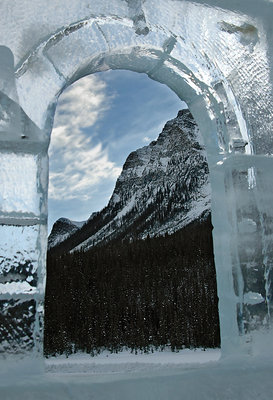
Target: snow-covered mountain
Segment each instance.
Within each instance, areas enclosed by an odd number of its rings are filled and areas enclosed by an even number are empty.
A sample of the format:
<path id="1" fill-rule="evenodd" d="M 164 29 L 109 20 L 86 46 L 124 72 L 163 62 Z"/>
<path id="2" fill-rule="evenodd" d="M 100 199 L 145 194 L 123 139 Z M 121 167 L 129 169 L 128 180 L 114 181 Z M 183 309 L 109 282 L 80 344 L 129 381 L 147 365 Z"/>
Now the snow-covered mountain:
<path id="1" fill-rule="evenodd" d="M 73 221 L 69 219 L 65 218 L 59 218 L 54 224 L 51 231 L 50 235 L 48 239 L 48 248 L 51 248 L 56 246 L 61 242 L 62 242 L 70 236 L 81 228 L 85 222 L 85 221 L 81 222 Z"/>
<path id="2" fill-rule="evenodd" d="M 55 223 L 49 238 L 51 248 L 57 244 L 60 251 L 68 251 L 82 249 L 86 250 L 99 243 L 117 238 L 124 239 L 144 238 L 173 233 L 194 220 L 202 218 L 210 212 L 210 187 L 208 179 L 208 169 L 205 152 L 198 128 L 189 110 L 180 110 L 176 118 L 167 122 L 157 140 L 131 153 L 124 164 L 121 174 L 117 180 L 114 191 L 107 206 L 101 211 L 93 214 L 85 224 L 79 229 L 73 223 L 65 225 L 68 229 L 58 237 L 56 225 L 60 223 L 60 219 Z"/>

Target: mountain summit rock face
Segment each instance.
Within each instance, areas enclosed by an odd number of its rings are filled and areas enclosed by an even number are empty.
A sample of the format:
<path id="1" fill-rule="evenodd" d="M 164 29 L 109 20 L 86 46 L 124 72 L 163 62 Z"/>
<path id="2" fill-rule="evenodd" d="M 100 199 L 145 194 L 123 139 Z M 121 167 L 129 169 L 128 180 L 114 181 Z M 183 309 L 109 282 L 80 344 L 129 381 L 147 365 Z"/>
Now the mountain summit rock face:
<path id="1" fill-rule="evenodd" d="M 157 140 L 131 153 L 124 164 L 123 169 L 116 183 L 115 188 L 107 206 L 101 211 L 92 215 L 86 223 L 75 232 L 73 225 L 70 236 L 55 247 L 56 251 L 64 252 L 74 250 L 86 250 L 95 245 L 114 239 L 141 239 L 173 233 L 195 220 L 205 218 L 210 212 L 210 197 L 211 192 L 208 177 L 208 169 L 205 152 L 199 130 L 189 110 L 181 110 L 176 117 L 166 123 Z M 52 248 L 54 245 L 51 237 L 54 231 L 54 226 L 49 239 Z"/>
<path id="2" fill-rule="evenodd" d="M 81 228 L 84 223 L 85 222 L 78 222 L 69 220 L 71 219 L 63 218 L 59 218 L 54 224 L 51 231 L 50 235 L 48 239 L 48 248 L 51 248 L 56 246 L 70 236 Z"/>

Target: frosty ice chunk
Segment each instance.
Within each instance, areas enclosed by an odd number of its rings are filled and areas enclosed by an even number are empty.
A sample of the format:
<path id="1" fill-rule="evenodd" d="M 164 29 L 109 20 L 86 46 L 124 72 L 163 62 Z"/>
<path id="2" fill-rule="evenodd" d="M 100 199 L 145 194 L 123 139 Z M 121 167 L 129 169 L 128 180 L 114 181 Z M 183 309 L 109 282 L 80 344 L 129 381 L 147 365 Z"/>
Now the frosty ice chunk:
<path id="1" fill-rule="evenodd" d="M 0 196 L 0 218 L 6 214 L 11 213 L 25 213 L 33 217 L 38 216 L 39 214 L 40 199 L 37 195 L 37 156 L 28 154 L 22 154 L 6 153 L 0 152 L 0 162 L 1 166 L 0 173 L 0 184 L 2 184 L 2 190 Z"/>
<path id="2" fill-rule="evenodd" d="M 19 299 L 15 300 L 0 300 L 0 355 L 4 355 L 10 353 L 27 353 L 33 350 L 35 338 L 34 339 L 35 331 L 34 327 L 36 316 L 36 304 L 34 300 L 24 301 Z"/>

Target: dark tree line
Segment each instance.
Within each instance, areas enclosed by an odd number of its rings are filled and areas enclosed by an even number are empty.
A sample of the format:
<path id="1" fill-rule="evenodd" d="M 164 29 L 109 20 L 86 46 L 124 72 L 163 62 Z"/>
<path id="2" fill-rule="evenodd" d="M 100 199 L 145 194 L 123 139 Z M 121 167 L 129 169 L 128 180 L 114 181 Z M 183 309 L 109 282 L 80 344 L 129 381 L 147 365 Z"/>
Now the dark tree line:
<path id="1" fill-rule="evenodd" d="M 173 351 L 186 347 L 190 348 L 201 347 L 216 347 L 220 346 L 218 312 L 218 302 L 212 243 L 210 219 L 196 222 L 173 234 L 162 237 L 131 241 L 115 241 L 93 248 L 87 252 L 78 252 L 60 255 L 48 254 L 46 299 L 45 304 L 45 334 L 44 347 L 46 356 L 61 353 L 69 354 L 78 350 L 93 354 L 105 349 L 115 352 L 125 347 L 135 351 L 151 351 L 155 348 L 162 349 L 168 344 Z"/>

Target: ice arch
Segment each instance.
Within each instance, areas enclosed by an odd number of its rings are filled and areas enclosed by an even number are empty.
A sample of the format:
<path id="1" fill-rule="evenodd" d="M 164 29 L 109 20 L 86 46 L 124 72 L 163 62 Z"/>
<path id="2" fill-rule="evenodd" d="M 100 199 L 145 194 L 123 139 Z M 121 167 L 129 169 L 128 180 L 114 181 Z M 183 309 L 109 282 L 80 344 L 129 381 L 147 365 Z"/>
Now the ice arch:
<path id="1" fill-rule="evenodd" d="M 261 10 L 246 1 L 240 2 L 240 10 L 219 9 L 218 1 L 197 2 L 168 0 L 122 0 L 95 2 L 89 0 L 77 1 L 67 7 L 66 0 L 49 0 L 45 10 L 43 2 L 34 2 L 29 10 L 28 1 L 4 1 L 0 4 L 4 23 L 1 27 L 0 69 L 1 167 L 0 216 L 1 220 L 0 265 L 2 275 L 0 279 L 1 351 L 15 353 L 40 353 L 41 343 L 46 242 L 47 192 L 47 150 L 57 98 L 64 88 L 84 75 L 108 69 L 126 69 L 145 73 L 153 79 L 165 83 L 187 102 L 202 131 L 207 149 L 213 194 L 213 214 L 215 254 L 220 305 L 221 337 L 223 351 L 228 354 L 237 352 L 256 354 L 265 340 L 272 342 L 272 289 L 271 285 L 273 249 L 272 244 L 272 150 L 272 60 L 269 48 L 271 41 L 268 16 L 271 4 L 260 0 Z"/>

